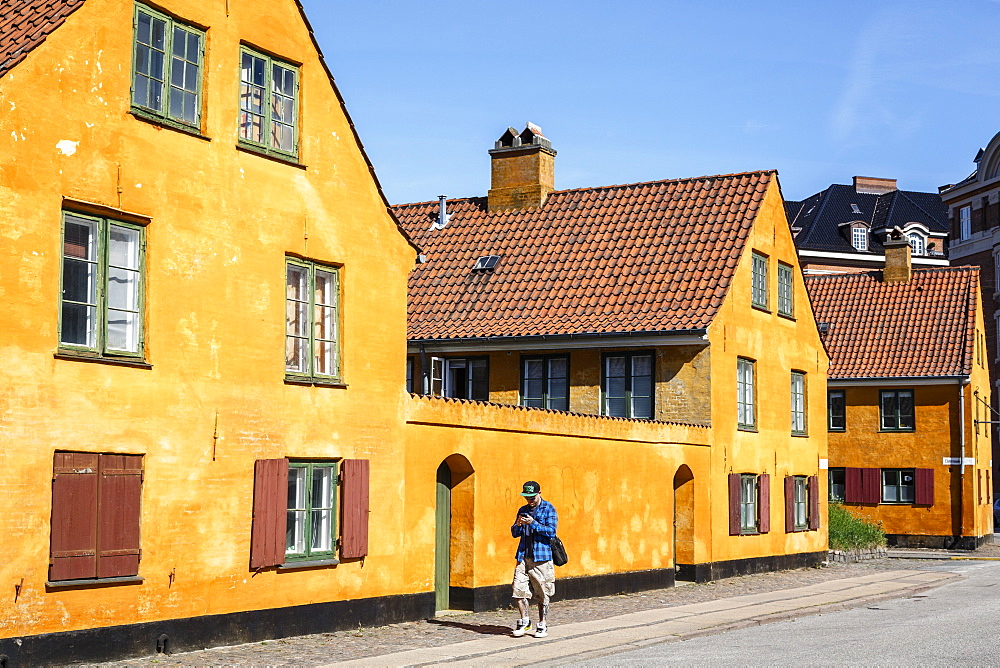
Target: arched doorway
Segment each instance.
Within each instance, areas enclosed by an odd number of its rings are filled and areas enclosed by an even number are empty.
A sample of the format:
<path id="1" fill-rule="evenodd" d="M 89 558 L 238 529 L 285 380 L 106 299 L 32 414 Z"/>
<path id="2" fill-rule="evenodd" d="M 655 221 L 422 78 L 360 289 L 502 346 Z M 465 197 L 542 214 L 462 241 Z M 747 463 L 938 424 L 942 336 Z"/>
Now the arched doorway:
<path id="1" fill-rule="evenodd" d="M 694 476 L 688 465 L 681 465 L 675 474 L 673 481 L 673 509 L 674 559 L 676 578 L 680 580 L 695 580 L 694 561 L 694 522 L 695 518 L 694 507 L 695 496 L 694 491 Z"/>
<path id="2" fill-rule="evenodd" d="M 448 457 L 439 465 L 436 475 L 435 588 L 436 610 L 473 609 L 474 502 L 473 469 L 470 462 L 464 456 L 455 454 Z"/>

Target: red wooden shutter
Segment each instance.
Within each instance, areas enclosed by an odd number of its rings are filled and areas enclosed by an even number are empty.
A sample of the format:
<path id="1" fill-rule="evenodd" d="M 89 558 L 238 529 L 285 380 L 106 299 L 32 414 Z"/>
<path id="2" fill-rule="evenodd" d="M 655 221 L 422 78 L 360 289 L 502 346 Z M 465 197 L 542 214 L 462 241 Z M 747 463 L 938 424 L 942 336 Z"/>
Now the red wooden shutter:
<path id="1" fill-rule="evenodd" d="M 90 453 L 55 453 L 53 463 L 51 531 L 49 581 L 78 579 L 89 579 L 97 577 L 97 512 L 99 455 Z"/>
<path id="2" fill-rule="evenodd" d="M 863 502 L 869 504 L 880 504 L 882 494 L 881 483 L 881 469 L 877 468 L 864 468 L 862 471 L 862 482 Z"/>
<path id="3" fill-rule="evenodd" d="M 369 488 L 370 466 L 369 460 L 344 460 L 342 464 L 343 500 L 343 514 L 341 528 L 341 558 L 359 558 L 368 555 Z"/>
<path id="4" fill-rule="evenodd" d="M 862 469 L 848 466 L 845 470 L 845 486 L 844 499 L 846 503 L 862 503 L 864 497 L 862 491 Z"/>
<path id="5" fill-rule="evenodd" d="M 739 474 L 732 473 L 728 475 L 729 498 L 729 535 L 740 535 L 741 531 L 741 478 Z"/>
<path id="6" fill-rule="evenodd" d="M 820 489 L 818 476 L 810 476 L 808 479 L 807 488 L 809 508 L 808 515 L 808 525 L 810 530 L 817 530 L 820 526 Z"/>
<path id="7" fill-rule="evenodd" d="M 934 469 L 915 469 L 915 505 L 933 505 L 934 501 Z"/>
<path id="8" fill-rule="evenodd" d="M 768 533 L 770 530 L 770 475 L 765 473 L 759 476 L 759 521 L 758 528 L 760 534 Z"/>
<path id="9" fill-rule="evenodd" d="M 288 482 L 288 459 L 282 459 L 256 460 L 255 465 L 253 511 L 252 523 L 250 567 L 254 569 L 285 564 Z"/>
<path id="10" fill-rule="evenodd" d="M 140 514 L 142 471 L 142 455 L 102 454 L 100 458 L 100 473 L 98 507 L 98 550 L 97 577 L 102 578 L 137 576 L 140 557 Z"/>
<path id="11" fill-rule="evenodd" d="M 983 505 L 983 477 L 981 469 L 977 469 L 977 485 L 978 505 Z"/>
<path id="12" fill-rule="evenodd" d="M 784 481 L 784 499 L 785 521 L 785 533 L 791 533 L 795 531 L 794 516 L 794 478 L 791 476 L 785 476 Z"/>

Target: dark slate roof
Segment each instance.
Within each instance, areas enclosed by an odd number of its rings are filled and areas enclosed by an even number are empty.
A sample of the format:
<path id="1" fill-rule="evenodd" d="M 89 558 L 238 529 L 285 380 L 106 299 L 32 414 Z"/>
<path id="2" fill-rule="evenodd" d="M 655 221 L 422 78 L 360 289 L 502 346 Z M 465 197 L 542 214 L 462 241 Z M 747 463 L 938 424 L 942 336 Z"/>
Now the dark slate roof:
<path id="1" fill-rule="evenodd" d="M 853 247 L 847 234 L 840 224 L 859 220 L 868 223 L 872 229 L 902 227 L 911 222 L 923 223 L 931 232 L 948 233 L 948 211 L 938 194 L 899 190 L 879 195 L 855 192 L 854 186 L 836 184 L 798 203 L 785 203 L 791 227 L 800 230 L 795 237 L 796 245 L 800 250 L 808 250 L 851 253 L 862 255 L 880 255 L 884 253 L 880 237 L 874 235 L 869 238 L 869 252 L 860 252 Z M 855 213 L 851 204 L 856 204 L 861 213 Z M 936 250 L 942 250 L 940 242 Z"/>
<path id="2" fill-rule="evenodd" d="M 2 77 L 38 46 L 75 11 L 83 5 L 84 0 L 3 0 L 0 4 L 0 77 Z"/>
<path id="3" fill-rule="evenodd" d="M 949 267 L 914 270 L 910 281 L 903 283 L 883 283 L 881 271 L 804 277 L 817 323 L 827 323 L 830 327 L 822 339 L 830 357 L 829 379 L 959 376 L 971 374 L 978 292 L 979 267 Z"/>
<path id="4" fill-rule="evenodd" d="M 448 200 L 450 219 L 444 229 L 430 229 L 439 209 L 437 201 L 395 206 L 397 217 L 427 256 L 427 262 L 416 266 L 409 280 L 408 337 L 412 340 L 477 338 L 481 337 L 698 331 L 708 327 L 724 299 L 760 205 L 776 173 L 767 171 L 551 192 L 542 208 L 488 212 L 486 197 Z M 488 255 L 501 256 L 494 271 L 472 272 L 476 259 Z"/>

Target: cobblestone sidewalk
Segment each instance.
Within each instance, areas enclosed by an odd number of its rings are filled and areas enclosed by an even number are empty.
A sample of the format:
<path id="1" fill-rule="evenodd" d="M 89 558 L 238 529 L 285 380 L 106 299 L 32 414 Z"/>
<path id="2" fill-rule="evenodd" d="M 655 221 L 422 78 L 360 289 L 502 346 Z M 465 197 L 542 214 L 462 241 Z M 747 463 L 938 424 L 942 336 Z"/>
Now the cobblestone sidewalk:
<path id="1" fill-rule="evenodd" d="M 437 647 L 479 638 L 484 634 L 501 635 L 509 634 L 515 615 L 510 609 L 480 613 L 471 613 L 443 616 L 429 620 L 306 636 L 164 656 L 160 655 L 147 658 L 100 665 L 107 666 L 308 666 L 371 658 L 377 665 L 377 656 L 405 650 Z M 705 584 L 682 584 L 676 587 L 633 594 L 553 602 L 550 620 L 552 626 L 607 618 L 628 613 L 710 601 L 749 594 L 764 593 L 866 574 L 879 570 L 894 570 L 919 567 L 912 561 L 884 559 L 850 564 L 833 564 L 824 568 L 803 569 L 738 577 Z M 925 565 L 948 563 L 941 561 L 928 561 Z"/>

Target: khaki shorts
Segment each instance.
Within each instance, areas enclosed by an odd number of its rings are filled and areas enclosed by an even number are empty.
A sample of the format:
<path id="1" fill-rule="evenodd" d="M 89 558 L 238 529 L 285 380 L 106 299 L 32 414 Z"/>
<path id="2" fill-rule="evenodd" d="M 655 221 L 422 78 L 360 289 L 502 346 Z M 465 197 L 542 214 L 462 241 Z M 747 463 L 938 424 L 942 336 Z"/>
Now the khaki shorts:
<path id="1" fill-rule="evenodd" d="M 540 603 L 547 605 L 555 592 L 555 575 L 553 561 L 549 561 L 538 563 L 529 558 L 517 564 L 514 575 L 513 584 L 513 599 L 526 599 L 537 598 Z"/>

